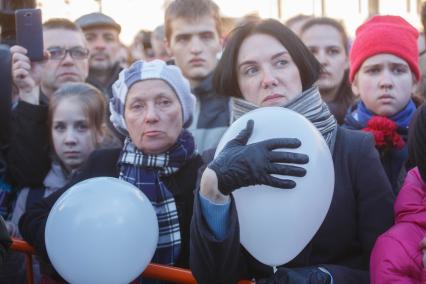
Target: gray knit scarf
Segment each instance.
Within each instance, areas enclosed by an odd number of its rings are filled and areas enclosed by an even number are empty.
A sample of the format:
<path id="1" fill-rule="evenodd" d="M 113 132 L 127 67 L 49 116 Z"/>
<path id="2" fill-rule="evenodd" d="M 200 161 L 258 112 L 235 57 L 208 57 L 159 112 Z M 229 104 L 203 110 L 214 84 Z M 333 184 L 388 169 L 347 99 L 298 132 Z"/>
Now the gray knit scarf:
<path id="1" fill-rule="evenodd" d="M 281 106 L 283 107 L 292 110 L 304 116 L 319 130 L 329 147 L 330 150 L 333 154 L 337 130 L 337 123 L 334 117 L 329 110 L 328 106 L 326 104 L 321 98 L 321 96 L 317 87 L 311 87 L 303 92 L 291 102 Z M 260 107 L 243 99 L 233 98 L 232 103 L 232 116 L 234 121 L 246 113 Z"/>

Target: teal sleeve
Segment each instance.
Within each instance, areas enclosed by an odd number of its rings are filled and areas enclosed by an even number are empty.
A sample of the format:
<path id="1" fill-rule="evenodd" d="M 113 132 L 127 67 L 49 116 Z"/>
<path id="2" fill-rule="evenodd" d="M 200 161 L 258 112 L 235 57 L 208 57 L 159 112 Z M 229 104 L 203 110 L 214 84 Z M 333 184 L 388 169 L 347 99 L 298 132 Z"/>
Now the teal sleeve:
<path id="1" fill-rule="evenodd" d="M 198 193 L 203 216 L 207 223 L 210 229 L 214 235 L 218 240 L 222 240 L 225 238 L 229 224 L 229 216 L 230 206 L 231 202 L 229 201 L 223 204 L 217 204 L 212 202 L 203 196 L 199 193 Z"/>

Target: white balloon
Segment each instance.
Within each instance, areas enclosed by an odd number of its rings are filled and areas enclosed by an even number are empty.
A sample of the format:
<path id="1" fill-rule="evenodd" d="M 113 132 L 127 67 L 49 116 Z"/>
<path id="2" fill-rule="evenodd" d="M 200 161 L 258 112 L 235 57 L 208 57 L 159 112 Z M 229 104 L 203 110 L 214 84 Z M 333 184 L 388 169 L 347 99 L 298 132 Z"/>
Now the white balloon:
<path id="1" fill-rule="evenodd" d="M 279 189 L 264 185 L 251 186 L 238 189 L 232 193 L 234 197 L 238 214 L 240 229 L 240 242 L 255 258 L 266 265 L 275 266 L 281 265 L 290 261 L 300 253 L 313 237 L 322 223 L 328 211 L 334 191 L 334 168 L 331 153 L 323 137 L 310 121 L 303 116 L 293 111 L 280 107 L 263 107 L 247 113 L 232 124 L 220 141 L 215 156 L 220 152 L 228 141 L 236 137 L 239 132 L 246 127 L 246 123 L 250 119 L 254 120 L 254 127 L 252 135 L 247 144 L 253 143 L 273 138 L 297 138 L 303 143 L 298 149 L 283 149 L 289 152 L 303 153 L 309 156 L 309 164 L 299 165 L 307 170 L 306 177 L 276 176 L 294 180 L 297 184 L 294 189 Z"/>
<path id="2" fill-rule="evenodd" d="M 153 257 L 158 241 L 158 224 L 155 211 L 149 200 L 139 189 L 127 182 L 112 177 L 100 177 L 86 180 L 71 187 L 57 200 L 50 212 L 46 223 L 45 236 L 46 249 L 53 265 L 60 275 L 70 283 L 93 284 L 99 283 L 106 284 L 129 283 L 141 274 Z"/>

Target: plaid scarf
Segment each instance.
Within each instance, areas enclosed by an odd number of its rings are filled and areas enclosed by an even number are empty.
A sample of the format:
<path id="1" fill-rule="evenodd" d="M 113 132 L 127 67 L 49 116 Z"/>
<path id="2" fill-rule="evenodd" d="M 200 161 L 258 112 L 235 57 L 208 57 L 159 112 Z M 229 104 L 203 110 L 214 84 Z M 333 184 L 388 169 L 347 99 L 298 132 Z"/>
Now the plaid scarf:
<path id="1" fill-rule="evenodd" d="M 181 247 L 181 239 L 179 221 L 175 201 L 173 195 L 162 182 L 162 178 L 177 172 L 186 162 L 192 158 L 195 152 L 194 140 L 192 136 L 187 130 L 183 130 L 174 146 L 168 152 L 158 155 L 148 155 L 138 150 L 129 137 L 126 138 L 118 164 L 120 168 L 120 173 L 119 178 L 128 182 L 138 187 L 150 200 L 156 212 L 159 226 L 159 238 L 156 251 L 153 257 L 152 261 L 156 263 L 167 265 L 174 265 L 179 255 Z"/>
<path id="2" fill-rule="evenodd" d="M 322 101 L 321 96 L 317 87 L 311 87 L 303 92 L 292 101 L 281 106 L 294 111 L 304 116 L 318 129 L 327 143 L 331 152 L 333 152 L 337 131 L 337 123 L 334 117 L 331 113 L 326 103 Z M 242 99 L 233 98 L 232 115 L 234 121 L 249 111 L 259 108 L 258 106 Z"/>

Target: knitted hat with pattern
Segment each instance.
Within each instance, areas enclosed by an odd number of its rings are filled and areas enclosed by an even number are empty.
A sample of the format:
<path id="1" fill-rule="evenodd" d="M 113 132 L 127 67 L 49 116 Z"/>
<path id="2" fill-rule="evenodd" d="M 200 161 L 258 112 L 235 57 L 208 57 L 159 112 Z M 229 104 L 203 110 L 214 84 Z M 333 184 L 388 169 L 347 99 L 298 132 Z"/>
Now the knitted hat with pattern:
<path id="1" fill-rule="evenodd" d="M 127 127 L 124 118 L 124 112 L 126 99 L 129 90 L 134 83 L 141 81 L 151 79 L 159 79 L 164 81 L 173 89 L 177 96 L 182 107 L 183 123 L 183 127 L 186 128 L 191 124 L 195 105 L 195 98 L 191 91 L 189 82 L 182 74 L 179 68 L 173 65 L 167 65 L 164 61 L 158 60 L 147 62 L 139 60 L 132 64 L 129 68 L 120 72 L 118 80 L 113 84 L 112 88 L 113 96 L 110 100 L 110 110 L 111 114 L 110 119 L 116 129 L 121 133 L 127 136 L 128 134 Z"/>

